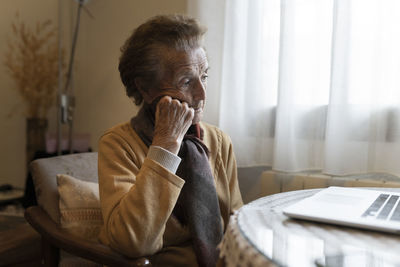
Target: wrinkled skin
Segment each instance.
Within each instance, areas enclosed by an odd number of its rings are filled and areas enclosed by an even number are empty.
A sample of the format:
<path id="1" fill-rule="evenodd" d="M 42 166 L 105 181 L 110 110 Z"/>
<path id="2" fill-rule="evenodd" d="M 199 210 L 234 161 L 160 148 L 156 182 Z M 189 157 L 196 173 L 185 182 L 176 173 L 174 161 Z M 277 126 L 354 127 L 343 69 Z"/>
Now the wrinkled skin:
<path id="1" fill-rule="evenodd" d="M 152 145 L 156 145 L 168 150 L 173 153 L 177 154 L 184 136 L 190 126 L 197 123 L 201 120 L 205 103 L 206 94 L 208 63 L 205 51 L 200 47 L 190 51 L 177 51 L 170 49 L 166 49 L 164 61 L 166 66 L 164 68 L 160 88 L 153 88 L 145 92 L 141 91 L 143 97 L 146 103 L 151 104 L 156 99 L 161 97 L 156 107 L 155 118 L 155 127 Z"/>

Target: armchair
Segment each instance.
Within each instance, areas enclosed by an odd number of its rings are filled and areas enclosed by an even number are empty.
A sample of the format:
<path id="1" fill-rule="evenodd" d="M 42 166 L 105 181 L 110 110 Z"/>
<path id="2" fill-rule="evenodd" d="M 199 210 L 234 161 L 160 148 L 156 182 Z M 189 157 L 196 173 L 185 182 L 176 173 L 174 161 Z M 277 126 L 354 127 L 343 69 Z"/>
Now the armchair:
<path id="1" fill-rule="evenodd" d="M 97 166 L 97 152 L 86 153 L 74 154 L 34 160 L 30 165 L 30 170 L 32 174 L 38 205 L 27 208 L 25 212 L 25 218 L 42 237 L 43 243 L 43 259 L 46 266 L 57 266 L 59 262 L 60 249 L 65 251 L 71 254 L 103 265 L 114 266 L 151 266 L 150 261 L 146 258 L 131 259 L 124 256 L 104 245 L 98 242 L 74 235 L 69 232 L 60 226 L 61 216 L 59 205 L 60 196 L 58 191 L 56 178 L 57 174 L 67 174 L 82 181 L 91 182 L 98 182 Z"/>

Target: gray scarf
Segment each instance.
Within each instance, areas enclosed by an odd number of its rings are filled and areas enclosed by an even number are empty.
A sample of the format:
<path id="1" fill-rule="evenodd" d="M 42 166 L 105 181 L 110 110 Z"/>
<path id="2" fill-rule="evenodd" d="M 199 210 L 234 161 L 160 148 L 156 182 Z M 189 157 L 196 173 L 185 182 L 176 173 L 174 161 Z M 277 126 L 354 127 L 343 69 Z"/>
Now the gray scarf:
<path id="1" fill-rule="evenodd" d="M 172 214 L 178 219 L 181 224 L 188 227 L 191 235 L 193 248 L 195 252 L 199 266 L 215 266 L 218 259 L 219 253 L 217 246 L 221 240 L 223 235 L 220 211 L 215 185 L 214 178 L 208 160 L 208 149 L 202 141 L 203 135 L 202 129 L 197 124 L 190 127 L 183 140 L 178 155 L 182 160 L 178 168 L 176 175 L 185 180 L 185 182 L 177 201 Z M 149 105 L 145 104 L 140 110 L 136 117 L 132 118 L 131 125 L 147 146 L 151 146 L 154 130 L 154 116 Z"/>

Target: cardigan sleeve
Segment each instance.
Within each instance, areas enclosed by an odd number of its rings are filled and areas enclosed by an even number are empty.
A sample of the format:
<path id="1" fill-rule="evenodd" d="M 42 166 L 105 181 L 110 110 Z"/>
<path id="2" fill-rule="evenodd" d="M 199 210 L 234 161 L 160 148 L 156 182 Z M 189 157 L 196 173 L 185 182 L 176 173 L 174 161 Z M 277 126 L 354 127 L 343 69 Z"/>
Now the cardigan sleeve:
<path id="1" fill-rule="evenodd" d="M 171 214 L 177 200 L 184 181 L 180 178 L 149 158 L 145 158 L 143 164 L 140 164 L 132 146 L 125 141 L 122 137 L 114 133 L 108 133 L 101 138 L 99 144 L 99 157 L 98 162 L 99 184 L 101 205 L 104 222 L 103 230 L 100 236 L 100 240 L 129 257 L 136 257 L 154 254 L 163 247 L 163 237 L 166 223 Z"/>
<path id="2" fill-rule="evenodd" d="M 237 168 L 236 159 L 234 153 L 233 148 L 230 137 L 224 133 L 222 133 L 223 137 L 223 142 L 221 151 L 223 154 L 222 158 L 224 159 L 225 168 L 227 177 L 229 182 L 230 200 L 230 212 L 232 215 L 234 211 L 237 210 L 243 206 L 243 202 L 239 187 L 237 175 Z"/>

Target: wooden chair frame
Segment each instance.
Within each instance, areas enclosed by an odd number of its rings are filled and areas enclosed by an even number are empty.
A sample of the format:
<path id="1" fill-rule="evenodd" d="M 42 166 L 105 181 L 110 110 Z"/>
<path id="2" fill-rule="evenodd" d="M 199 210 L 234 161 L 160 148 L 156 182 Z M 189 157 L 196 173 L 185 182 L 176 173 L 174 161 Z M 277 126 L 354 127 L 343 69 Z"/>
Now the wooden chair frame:
<path id="1" fill-rule="evenodd" d="M 58 266 L 60 249 L 72 254 L 107 266 L 114 266 L 151 267 L 150 261 L 146 258 L 130 259 L 110 249 L 109 247 L 102 244 L 89 241 L 70 234 L 58 226 L 40 206 L 31 206 L 25 212 L 25 218 L 36 231 L 42 236 L 43 248 L 43 260 L 45 266 Z"/>

